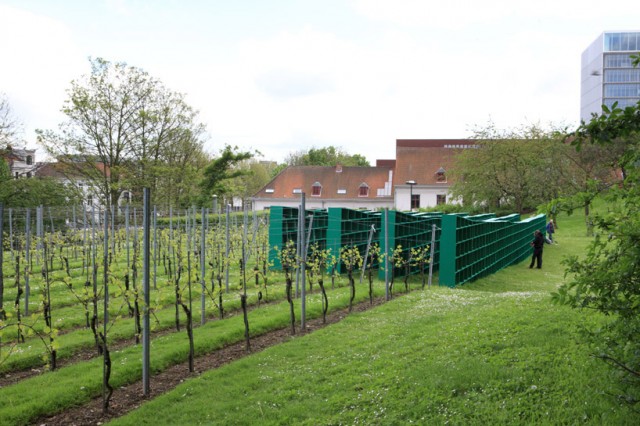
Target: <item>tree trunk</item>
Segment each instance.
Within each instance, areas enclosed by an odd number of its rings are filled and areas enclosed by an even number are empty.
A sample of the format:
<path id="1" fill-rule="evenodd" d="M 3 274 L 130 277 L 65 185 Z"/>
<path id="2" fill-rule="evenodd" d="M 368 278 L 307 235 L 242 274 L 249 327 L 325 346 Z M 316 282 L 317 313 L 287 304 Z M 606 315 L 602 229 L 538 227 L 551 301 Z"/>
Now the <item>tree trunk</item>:
<path id="1" fill-rule="evenodd" d="M 287 300 L 290 306 L 291 331 L 294 336 L 295 334 L 295 314 L 294 307 L 292 299 L 292 279 L 288 276 L 287 275 L 286 282 L 286 292 Z"/>
<path id="2" fill-rule="evenodd" d="M 248 320 L 247 301 L 247 295 L 242 293 L 241 298 L 241 305 L 243 312 L 245 331 L 244 336 L 245 334 L 245 341 L 246 345 L 245 349 L 247 353 L 251 351 L 250 344 L 249 324 Z"/>

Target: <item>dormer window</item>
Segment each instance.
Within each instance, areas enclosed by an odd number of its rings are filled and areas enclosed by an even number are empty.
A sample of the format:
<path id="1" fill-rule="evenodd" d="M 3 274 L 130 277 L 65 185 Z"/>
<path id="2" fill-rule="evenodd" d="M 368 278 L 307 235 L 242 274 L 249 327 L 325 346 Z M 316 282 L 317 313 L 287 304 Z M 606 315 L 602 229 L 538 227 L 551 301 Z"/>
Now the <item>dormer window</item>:
<path id="1" fill-rule="evenodd" d="M 33 163 L 33 159 L 31 155 L 27 155 L 29 156 L 26 156 L 26 164 L 28 165 L 32 165 Z"/>
<path id="2" fill-rule="evenodd" d="M 442 167 L 440 167 L 436 172 L 436 182 L 441 183 L 446 183 L 447 181 L 446 176 L 446 172 L 444 168 Z"/>
<path id="3" fill-rule="evenodd" d="M 362 183 L 359 188 L 358 196 L 361 197 L 368 197 L 369 193 L 369 187 L 366 183 Z"/>
<path id="4" fill-rule="evenodd" d="M 311 195 L 314 196 L 319 197 L 321 194 L 322 189 L 322 185 L 318 182 L 315 182 L 312 187 L 312 191 Z"/>

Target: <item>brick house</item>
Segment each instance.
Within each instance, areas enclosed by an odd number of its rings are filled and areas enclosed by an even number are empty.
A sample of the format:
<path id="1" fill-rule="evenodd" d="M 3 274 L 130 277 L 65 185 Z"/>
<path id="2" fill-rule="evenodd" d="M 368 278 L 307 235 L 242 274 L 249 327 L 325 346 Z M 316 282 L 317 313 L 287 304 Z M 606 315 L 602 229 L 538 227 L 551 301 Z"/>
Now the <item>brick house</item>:
<path id="1" fill-rule="evenodd" d="M 397 210 L 407 210 L 420 208 L 433 207 L 441 204 L 457 202 L 449 195 L 449 189 L 453 183 L 451 172 L 455 166 L 455 155 L 464 149 L 472 149 L 476 147 L 475 141 L 467 139 L 398 139 L 396 143 L 396 168 L 394 184 L 394 205 Z"/>
<path id="2" fill-rule="evenodd" d="M 252 197 L 253 209 L 262 210 L 273 205 L 295 207 L 300 204 L 300 195 L 303 191 L 306 196 L 306 205 L 308 209 L 334 207 L 373 209 L 392 208 L 403 210 L 431 207 L 441 204 L 455 202 L 450 198 L 449 189 L 453 182 L 450 173 L 455 164 L 455 155 L 462 150 L 476 147 L 475 141 L 466 139 L 397 139 L 396 144 L 396 159 L 388 160 L 377 160 L 375 167 L 344 167 L 300 166 L 288 167 Z"/>
<path id="3" fill-rule="evenodd" d="M 286 168 L 252 197 L 253 208 L 258 211 L 274 205 L 296 207 L 300 204 L 301 193 L 305 193 L 306 205 L 308 209 L 335 207 L 342 207 L 356 209 L 380 209 L 393 206 L 393 194 L 392 190 L 393 172 L 393 166 L 362 167 L 339 166 L 291 166 Z"/>

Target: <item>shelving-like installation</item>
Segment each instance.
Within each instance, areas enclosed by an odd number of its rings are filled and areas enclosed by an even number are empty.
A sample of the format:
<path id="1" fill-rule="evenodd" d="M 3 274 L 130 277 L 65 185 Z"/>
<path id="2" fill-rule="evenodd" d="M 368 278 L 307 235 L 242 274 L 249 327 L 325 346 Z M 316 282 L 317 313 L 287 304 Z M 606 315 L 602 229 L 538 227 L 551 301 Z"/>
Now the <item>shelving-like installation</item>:
<path id="1" fill-rule="evenodd" d="M 433 261 L 433 269 L 437 270 L 439 263 L 440 254 L 439 241 L 441 237 L 441 225 L 442 213 L 412 213 L 393 211 L 388 211 L 388 247 L 387 249 L 384 233 L 382 229 L 379 236 L 381 251 L 383 253 L 387 253 L 390 257 L 399 245 L 401 248 L 401 255 L 404 259 L 408 259 L 412 248 L 417 249 L 430 248 L 432 241 L 433 224 L 435 227 L 435 243 Z M 393 269 L 394 277 L 406 273 L 399 268 L 389 267 Z M 384 280 L 384 270 L 380 267 L 379 274 L 379 278 Z M 413 266 L 410 273 L 419 273 L 418 266 Z M 382 226 L 384 230 L 384 220 Z"/>
<path id="2" fill-rule="evenodd" d="M 275 269 L 281 269 L 282 266 L 277 252 L 290 240 L 294 242 L 297 248 L 299 224 L 299 209 L 290 207 L 274 206 L 270 208 L 269 237 L 269 260 Z M 322 250 L 326 247 L 328 221 L 328 217 L 327 210 L 306 210 L 305 215 L 305 230 L 309 230 L 311 226 L 310 243 L 317 242 Z M 305 235 L 305 239 L 309 237 L 309 235 Z"/>
<path id="3" fill-rule="evenodd" d="M 358 248 L 363 257 L 369 240 L 372 227 L 373 226 L 375 230 L 373 237 L 375 243 L 381 228 L 381 213 L 379 212 L 330 207 L 328 210 L 328 220 L 327 241 L 326 248 L 331 250 L 333 256 L 339 257 L 341 248 L 346 246 Z M 340 273 L 344 272 L 339 262 L 336 269 Z"/>
<path id="4" fill-rule="evenodd" d="M 441 257 L 439 277 L 440 284 L 452 287 L 493 273 L 505 267 L 519 262 L 532 254 L 530 244 L 535 230 L 543 231 L 546 223 L 545 215 L 539 215 L 520 221 L 519 215 L 510 215 L 503 218 L 491 218 L 479 221 L 472 218 L 450 215 L 445 215 L 442 220 Z"/>
<path id="5" fill-rule="evenodd" d="M 432 242 L 432 233 L 435 228 L 435 244 L 432 262 L 434 270 L 439 270 L 439 284 L 452 287 L 491 274 L 505 267 L 518 262 L 531 255 L 530 243 L 535 230 L 545 231 L 546 215 L 538 215 L 521 221 L 519 213 L 496 218 L 495 214 L 484 214 L 471 216 L 466 213 L 447 214 L 435 213 L 406 213 L 388 210 L 388 225 L 381 212 L 334 208 L 324 210 L 306 210 L 305 215 L 305 239 L 309 237 L 309 246 L 317 242 L 320 249 L 329 249 L 332 256 L 339 257 L 341 248 L 357 246 L 363 257 L 371 235 L 373 243 L 379 244 L 382 253 L 391 254 L 400 245 L 403 258 L 407 259 L 412 248 L 428 248 Z M 275 268 L 281 268 L 275 247 L 281 248 L 290 240 L 298 243 L 298 208 L 273 206 L 271 210 L 269 234 L 270 260 Z M 405 270 L 395 269 L 394 276 L 405 274 Z M 418 267 L 413 265 L 410 273 L 419 273 Z M 388 248 L 385 238 L 384 228 L 388 229 Z M 379 277 L 384 279 L 384 271 L 380 268 Z M 337 271 L 344 272 L 338 262 Z"/>

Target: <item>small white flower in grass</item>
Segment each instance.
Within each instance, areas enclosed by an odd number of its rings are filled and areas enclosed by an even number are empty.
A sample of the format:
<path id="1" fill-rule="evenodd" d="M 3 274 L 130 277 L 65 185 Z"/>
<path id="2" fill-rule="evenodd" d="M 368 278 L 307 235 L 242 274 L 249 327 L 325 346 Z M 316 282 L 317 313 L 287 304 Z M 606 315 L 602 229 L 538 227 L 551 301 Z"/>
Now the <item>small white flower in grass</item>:
<path id="1" fill-rule="evenodd" d="M 532 390 L 537 390 L 537 386 L 535 385 L 533 385 L 529 388 Z"/>

